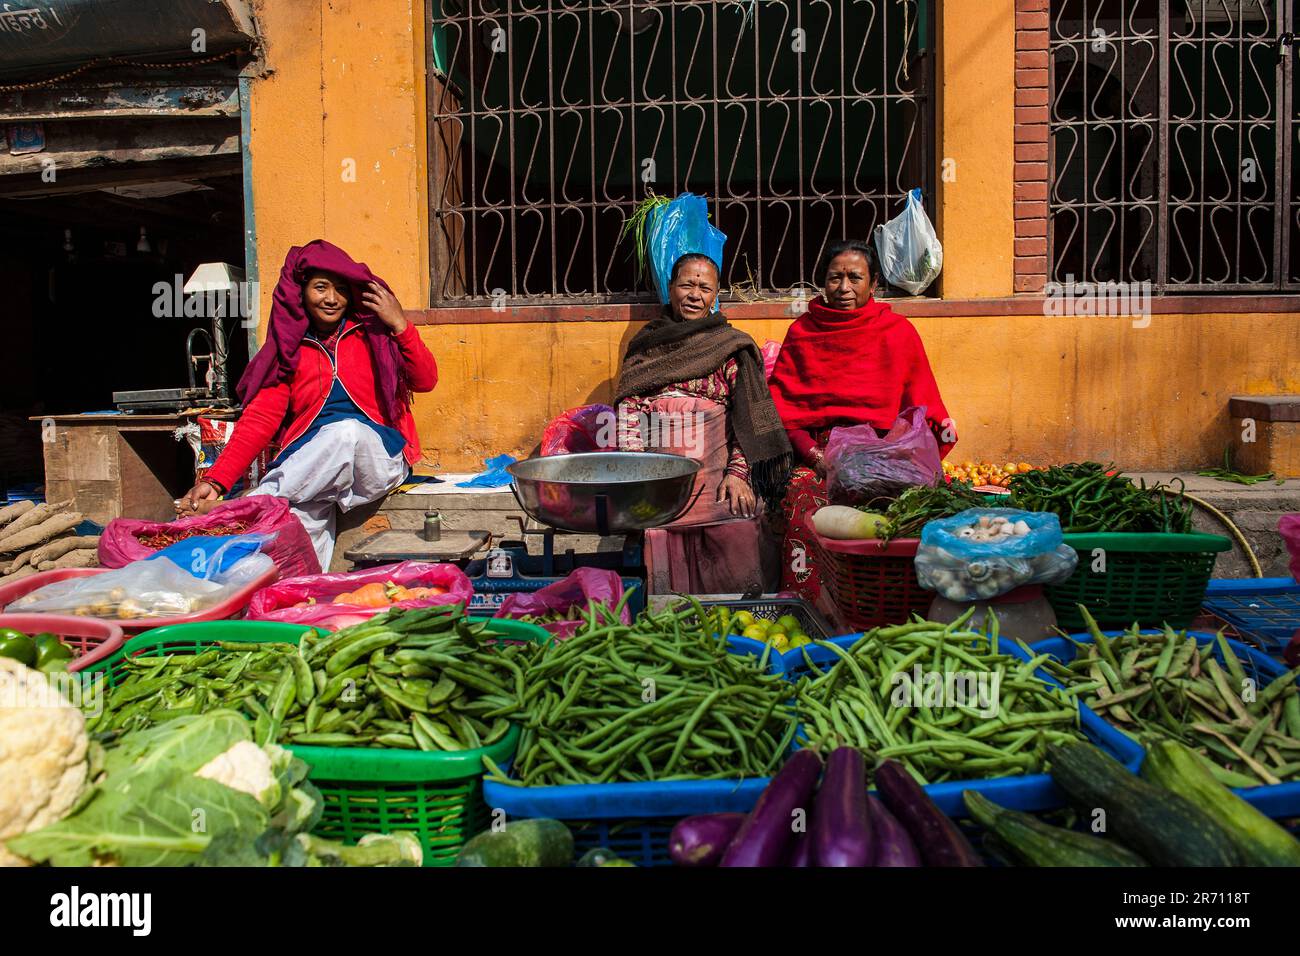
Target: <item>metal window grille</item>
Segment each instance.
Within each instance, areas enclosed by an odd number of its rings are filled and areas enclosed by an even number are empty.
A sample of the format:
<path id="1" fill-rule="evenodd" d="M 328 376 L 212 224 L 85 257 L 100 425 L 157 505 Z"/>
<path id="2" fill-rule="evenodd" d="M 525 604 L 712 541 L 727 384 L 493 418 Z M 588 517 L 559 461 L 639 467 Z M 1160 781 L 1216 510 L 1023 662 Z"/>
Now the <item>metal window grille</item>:
<path id="1" fill-rule="evenodd" d="M 728 236 L 722 281 L 724 296 L 756 298 L 810 286 L 817 257 L 830 240 L 869 237 L 874 226 L 902 210 L 909 187 L 930 192 L 932 25 L 929 0 L 816 0 L 812 2 L 645 2 L 634 0 L 427 0 L 430 29 L 428 61 L 432 297 L 434 306 L 544 299 L 553 303 L 636 302 L 654 298 L 636 263 L 633 238 L 620 238 L 625 219 L 650 192 L 669 197 L 688 190 L 708 196 L 712 222 Z"/>
<path id="2" fill-rule="evenodd" d="M 1300 272 L 1296 261 L 1300 203 L 1297 199 L 1293 48 L 1288 42 L 1294 17 L 1293 0 L 1053 0 L 1050 13 L 1052 182 L 1050 192 L 1052 280 L 1150 282 L 1156 292 L 1264 291 L 1296 287 Z"/>

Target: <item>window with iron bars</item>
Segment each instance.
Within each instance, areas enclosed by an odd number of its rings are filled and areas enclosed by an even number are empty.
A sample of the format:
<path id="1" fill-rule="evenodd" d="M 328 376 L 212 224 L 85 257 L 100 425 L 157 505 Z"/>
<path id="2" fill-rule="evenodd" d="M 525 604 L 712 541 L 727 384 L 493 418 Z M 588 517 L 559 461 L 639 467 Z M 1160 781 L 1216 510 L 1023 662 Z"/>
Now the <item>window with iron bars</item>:
<path id="1" fill-rule="evenodd" d="M 1155 292 L 1269 291 L 1300 288 L 1300 152 L 1297 142 L 1293 0 L 1052 0 L 1050 5 L 1051 281 L 1151 283 Z"/>
<path id="2" fill-rule="evenodd" d="M 708 198 L 712 222 L 727 235 L 721 291 L 732 300 L 787 296 L 813 287 L 815 261 L 827 243 L 843 238 L 869 238 L 875 225 L 900 213 L 912 186 L 930 197 L 932 0 L 816 0 L 812 2 L 650 2 L 619 0 L 427 0 L 432 303 L 435 307 L 528 301 L 584 303 L 653 301 L 651 286 L 639 271 L 634 238 L 622 236 L 624 221 L 647 195 L 702 194 Z"/>

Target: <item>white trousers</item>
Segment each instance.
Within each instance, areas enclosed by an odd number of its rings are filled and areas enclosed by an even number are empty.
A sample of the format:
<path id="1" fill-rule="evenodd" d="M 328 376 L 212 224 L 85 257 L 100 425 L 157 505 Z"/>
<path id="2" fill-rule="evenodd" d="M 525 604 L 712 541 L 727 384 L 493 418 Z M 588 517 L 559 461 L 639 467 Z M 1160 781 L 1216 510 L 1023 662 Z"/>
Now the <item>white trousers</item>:
<path id="1" fill-rule="evenodd" d="M 373 428 L 357 420 L 343 420 L 327 424 L 308 442 L 271 469 L 251 494 L 264 494 L 285 498 L 310 535 L 323 572 L 328 573 L 335 545 L 336 509 L 344 512 L 379 499 L 400 485 L 409 473 L 404 454 L 388 455 L 379 436 Z"/>

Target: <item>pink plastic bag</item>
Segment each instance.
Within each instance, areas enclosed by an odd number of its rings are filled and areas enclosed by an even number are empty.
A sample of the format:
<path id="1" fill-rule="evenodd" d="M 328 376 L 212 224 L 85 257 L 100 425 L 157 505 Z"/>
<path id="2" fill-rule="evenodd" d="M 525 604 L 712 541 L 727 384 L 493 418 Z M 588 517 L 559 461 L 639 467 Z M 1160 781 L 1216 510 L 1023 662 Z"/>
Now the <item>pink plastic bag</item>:
<path id="1" fill-rule="evenodd" d="M 1281 518 L 1279 524 L 1279 531 L 1285 543 L 1291 558 L 1290 565 L 1290 571 L 1293 579 L 1300 581 L 1300 514 L 1288 514 Z"/>
<path id="2" fill-rule="evenodd" d="M 417 608 L 455 604 L 467 605 L 473 592 L 469 578 L 455 565 L 405 561 L 389 565 L 346 573 L 316 574 L 280 581 L 253 594 L 246 615 L 246 619 L 282 621 L 334 630 L 361 622 L 389 608 Z M 367 584 L 384 584 L 389 582 L 404 587 L 435 587 L 446 589 L 444 594 L 397 602 L 384 608 L 332 602 L 336 595 L 354 591 Z M 298 606 L 309 599 L 316 603 Z"/>
<path id="3" fill-rule="evenodd" d="M 836 504 L 878 506 L 883 508 L 887 502 L 878 500 L 895 498 L 910 486 L 933 485 L 943 471 L 937 442 L 926 421 L 926 407 L 905 408 L 889 432 L 883 437 L 878 436 L 874 427 L 868 424 L 833 429 L 827 444 L 826 455 L 829 498 Z"/>
<path id="4" fill-rule="evenodd" d="M 585 611 L 591 599 L 604 604 L 612 610 L 621 600 L 624 590 L 621 578 L 616 571 L 584 567 L 576 570 L 563 579 L 532 593 L 508 594 L 495 616 L 515 619 L 528 615 L 543 615 L 552 611 L 564 612 L 573 606 Z M 559 621 L 540 625 L 561 639 L 571 637 L 582 625 L 582 621 Z M 621 619 L 626 624 L 631 624 L 631 616 L 625 605 L 621 612 Z"/>
<path id="5" fill-rule="evenodd" d="M 614 409 L 610 405 L 594 404 L 567 410 L 546 425 L 540 447 L 541 456 L 561 455 L 613 450 L 617 441 Z"/>
<path id="6" fill-rule="evenodd" d="M 159 549 L 147 545 L 139 538 L 161 533 L 176 534 L 195 528 L 211 529 L 240 522 L 245 525 L 237 534 L 274 533 L 276 538 L 262 549 L 275 563 L 282 578 L 321 573 L 321 568 L 312 542 L 300 520 L 294 515 L 284 499 L 267 495 L 244 496 L 219 505 L 206 514 L 182 518 L 169 522 L 155 522 L 122 518 L 110 521 L 101 536 L 97 556 L 102 567 L 115 569 L 152 555 Z"/>
<path id="7" fill-rule="evenodd" d="M 761 354 L 764 366 L 765 379 L 770 379 L 778 359 L 781 348 L 781 343 L 773 340 L 767 340 L 761 350 Z"/>

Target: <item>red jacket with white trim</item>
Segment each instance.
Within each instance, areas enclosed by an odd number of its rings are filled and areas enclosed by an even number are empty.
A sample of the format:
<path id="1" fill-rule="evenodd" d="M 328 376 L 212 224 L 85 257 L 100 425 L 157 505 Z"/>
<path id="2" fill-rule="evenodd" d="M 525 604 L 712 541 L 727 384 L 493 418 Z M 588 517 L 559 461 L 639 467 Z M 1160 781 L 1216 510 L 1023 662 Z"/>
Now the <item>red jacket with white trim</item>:
<path id="1" fill-rule="evenodd" d="M 228 490 L 246 473 L 254 458 L 280 434 L 279 447 L 284 448 L 305 433 L 325 404 L 333 384 L 334 367 L 324 347 L 309 336 L 304 338 L 295 370 L 287 380 L 260 390 L 244 409 L 223 452 L 205 476 Z M 407 441 L 403 455 L 412 466 L 420 460 L 421 452 L 413 415 L 405 408 L 398 422 L 387 421 L 381 409 L 369 348 L 361 325 L 354 323 L 342 330 L 335 348 L 339 379 L 353 401 L 373 422 L 397 429 Z M 438 377 L 435 360 L 412 323 L 402 333 L 394 335 L 403 359 L 403 366 L 411 392 L 429 392 L 435 388 Z"/>

